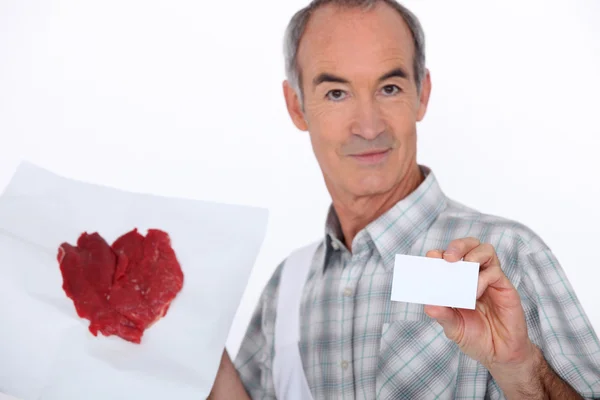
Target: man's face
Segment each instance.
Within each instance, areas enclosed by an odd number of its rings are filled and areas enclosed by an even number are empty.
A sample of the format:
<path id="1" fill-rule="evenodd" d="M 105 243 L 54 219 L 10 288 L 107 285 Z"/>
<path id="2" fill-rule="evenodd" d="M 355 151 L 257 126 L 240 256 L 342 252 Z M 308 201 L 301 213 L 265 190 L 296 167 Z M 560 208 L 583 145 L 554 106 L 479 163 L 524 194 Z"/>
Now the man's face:
<path id="1" fill-rule="evenodd" d="M 379 194 L 392 190 L 416 163 L 416 123 L 424 117 L 430 89 L 429 74 L 425 79 L 421 95 L 419 95 L 413 72 L 414 47 L 410 31 L 400 15 L 391 6 L 381 3 L 369 11 L 326 6 L 319 9 L 312 15 L 300 44 L 298 59 L 302 80 L 304 111 L 294 91 L 285 82 L 284 87 L 288 109 L 297 128 L 309 131 L 312 145 L 330 191 L 357 197 Z"/>

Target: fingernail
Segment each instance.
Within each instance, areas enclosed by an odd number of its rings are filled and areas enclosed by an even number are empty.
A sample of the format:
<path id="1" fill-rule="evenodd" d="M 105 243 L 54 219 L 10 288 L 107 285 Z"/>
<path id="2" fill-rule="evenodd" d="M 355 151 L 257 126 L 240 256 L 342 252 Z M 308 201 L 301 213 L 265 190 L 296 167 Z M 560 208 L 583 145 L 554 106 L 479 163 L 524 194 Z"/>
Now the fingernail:
<path id="1" fill-rule="evenodd" d="M 458 256 L 458 249 L 455 247 L 449 247 L 444 253 L 443 257 L 450 256 Z"/>

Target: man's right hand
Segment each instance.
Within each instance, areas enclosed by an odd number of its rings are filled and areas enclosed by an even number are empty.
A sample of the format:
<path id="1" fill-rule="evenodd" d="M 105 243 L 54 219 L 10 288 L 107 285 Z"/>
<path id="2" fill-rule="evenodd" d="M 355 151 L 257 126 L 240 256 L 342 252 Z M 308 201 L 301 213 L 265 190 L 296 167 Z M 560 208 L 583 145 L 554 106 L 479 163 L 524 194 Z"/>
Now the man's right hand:
<path id="1" fill-rule="evenodd" d="M 211 392 L 207 400 L 219 400 L 238 399 L 242 400 L 246 399 L 250 400 L 250 399 L 234 366 L 226 350 L 224 350 L 222 357 L 220 366 Z"/>

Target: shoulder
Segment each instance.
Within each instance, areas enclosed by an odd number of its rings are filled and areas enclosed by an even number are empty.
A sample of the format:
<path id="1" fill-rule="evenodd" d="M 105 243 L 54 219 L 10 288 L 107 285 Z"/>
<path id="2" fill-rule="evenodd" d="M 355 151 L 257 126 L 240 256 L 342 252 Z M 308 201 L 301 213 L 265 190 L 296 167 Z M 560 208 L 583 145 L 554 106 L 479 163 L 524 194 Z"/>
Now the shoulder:
<path id="1" fill-rule="evenodd" d="M 489 243 L 494 247 L 506 274 L 514 283 L 518 283 L 525 268 L 530 268 L 532 259 L 538 254 L 550 253 L 549 247 L 535 231 L 521 222 L 495 215 L 485 213 L 466 206 L 449 198 L 448 205 L 435 221 L 432 231 L 447 235 L 447 242 L 452 240 L 467 237 L 475 237 L 483 243 Z"/>
<path id="2" fill-rule="evenodd" d="M 475 237 L 484 242 L 492 244 L 496 247 L 508 251 L 507 247 L 514 247 L 521 252 L 533 253 L 548 249 L 548 247 L 541 237 L 532 229 L 521 222 L 495 215 L 482 212 L 466 206 L 453 200 L 448 200 L 448 205 L 445 209 L 439 216 L 434 224 L 438 228 L 448 231 L 454 232 L 462 237 Z"/>
<path id="3" fill-rule="evenodd" d="M 274 309 L 277 301 L 279 289 L 281 282 L 285 266 L 291 258 L 300 256 L 301 262 L 311 263 L 308 278 L 312 277 L 318 265 L 322 265 L 322 259 L 324 256 L 324 251 L 325 247 L 322 239 L 299 247 L 294 250 L 280 262 L 269 279 L 264 287 L 261 297 L 261 301 L 266 308 L 270 309 Z"/>
<path id="4" fill-rule="evenodd" d="M 274 321 L 277 309 L 277 305 L 281 283 L 285 267 L 289 260 L 300 252 L 307 250 L 314 252 L 316 249 L 316 255 L 322 256 L 324 253 L 324 248 L 322 240 L 319 242 L 314 242 L 296 249 L 287 256 L 278 264 L 269 278 L 263 285 L 253 316 L 253 321 L 264 328 Z M 317 264 L 313 260 L 312 265 L 312 271 Z M 311 263 L 311 258 L 306 261 Z"/>
<path id="5" fill-rule="evenodd" d="M 272 304 L 276 300 L 279 286 L 281 279 L 282 272 L 287 258 L 285 258 L 278 264 L 273 273 L 266 283 L 263 289 L 261 296 L 261 304 L 266 305 Z"/>

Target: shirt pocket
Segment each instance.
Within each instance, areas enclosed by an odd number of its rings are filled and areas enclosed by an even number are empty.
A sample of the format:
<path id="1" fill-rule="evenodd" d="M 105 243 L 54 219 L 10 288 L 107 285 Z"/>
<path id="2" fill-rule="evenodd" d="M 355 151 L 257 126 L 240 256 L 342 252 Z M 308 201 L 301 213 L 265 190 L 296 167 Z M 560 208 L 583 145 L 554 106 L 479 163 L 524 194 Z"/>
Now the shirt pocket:
<path id="1" fill-rule="evenodd" d="M 382 326 L 381 339 L 378 360 L 378 371 L 376 381 L 377 399 L 450 399 L 454 398 L 459 359 L 459 350 L 455 343 L 446 338 L 440 325 L 424 313 L 422 305 L 392 302 L 390 311 Z"/>
<path id="2" fill-rule="evenodd" d="M 425 314 L 424 309 L 424 305 L 411 303 L 391 301 L 387 304 L 387 308 L 382 329 L 382 335 L 387 330 L 392 323 L 401 322 L 428 322 L 432 321 L 430 317 Z"/>

